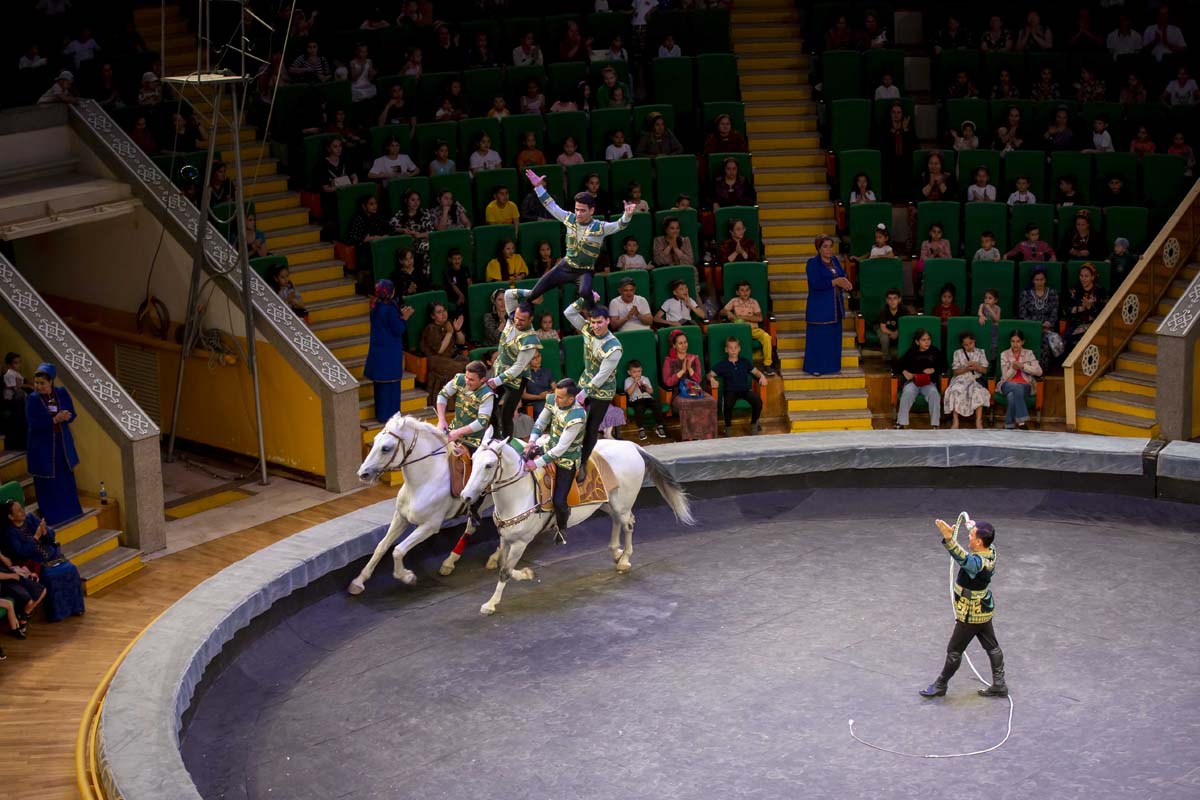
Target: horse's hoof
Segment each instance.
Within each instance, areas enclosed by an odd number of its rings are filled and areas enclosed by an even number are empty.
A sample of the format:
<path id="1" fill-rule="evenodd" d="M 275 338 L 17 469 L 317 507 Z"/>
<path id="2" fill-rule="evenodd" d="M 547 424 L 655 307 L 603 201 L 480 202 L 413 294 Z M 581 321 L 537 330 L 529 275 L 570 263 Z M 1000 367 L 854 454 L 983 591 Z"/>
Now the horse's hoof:
<path id="1" fill-rule="evenodd" d="M 489 558 L 486 564 L 486 568 L 490 570 L 496 569 L 498 566 L 498 553 L 493 553 Z"/>
<path id="2" fill-rule="evenodd" d="M 355 596 L 362 594 L 365 590 L 365 585 L 358 578 L 352 580 L 347 588 L 348 594 Z"/>
<path id="3" fill-rule="evenodd" d="M 623 559 L 617 562 L 616 569 L 618 573 L 627 573 L 631 570 L 632 566 L 628 560 Z"/>
<path id="4" fill-rule="evenodd" d="M 619 547 L 610 551 L 614 562 L 618 562 L 621 559 L 623 552 Z"/>
<path id="5" fill-rule="evenodd" d="M 403 583 L 407 585 L 414 585 L 417 579 L 415 573 L 410 570 L 405 569 L 395 571 L 395 578 Z"/>
<path id="6" fill-rule="evenodd" d="M 482 615 L 489 616 L 494 614 L 496 610 L 496 607 L 485 603 L 480 608 L 480 614 Z"/>
<path id="7" fill-rule="evenodd" d="M 522 568 L 522 569 L 514 571 L 513 575 L 517 580 L 528 581 L 534 579 L 534 571 L 530 568 Z"/>
<path id="8" fill-rule="evenodd" d="M 449 576 L 455 571 L 456 563 L 459 558 L 458 554 L 451 553 L 442 563 L 439 569 L 439 574 L 443 576 Z"/>

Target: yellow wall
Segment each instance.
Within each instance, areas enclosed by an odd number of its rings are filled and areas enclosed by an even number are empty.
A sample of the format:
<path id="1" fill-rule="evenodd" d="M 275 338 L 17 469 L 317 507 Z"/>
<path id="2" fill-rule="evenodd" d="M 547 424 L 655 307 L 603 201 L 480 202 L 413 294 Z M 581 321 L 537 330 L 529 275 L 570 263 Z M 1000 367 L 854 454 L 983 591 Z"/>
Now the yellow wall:
<path id="1" fill-rule="evenodd" d="M 128 505 L 124 502 L 127 489 L 124 485 L 121 450 L 119 444 L 111 438 L 76 392 L 69 387 L 78 417 L 70 426 L 81 462 L 75 471 L 78 488 L 82 493 L 95 497 L 99 496 L 99 484 L 102 479 L 109 496 L 118 502 L 123 514 Z M 0 315 L 0 341 L 5 349 L 20 353 L 23 360 L 23 371 L 30 379 L 36 365 L 47 359 L 47 354 L 39 351 L 12 326 L 4 316 Z"/>

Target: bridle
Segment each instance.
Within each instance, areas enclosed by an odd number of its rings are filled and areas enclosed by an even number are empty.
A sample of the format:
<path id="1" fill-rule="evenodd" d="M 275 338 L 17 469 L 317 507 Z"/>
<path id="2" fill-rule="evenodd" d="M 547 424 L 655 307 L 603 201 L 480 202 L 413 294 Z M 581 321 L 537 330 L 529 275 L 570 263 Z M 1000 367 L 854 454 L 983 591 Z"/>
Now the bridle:
<path id="1" fill-rule="evenodd" d="M 493 475 L 481 492 L 481 497 L 512 485 L 527 477 L 534 483 L 534 494 L 535 500 L 533 506 L 511 518 L 506 519 L 499 517 L 493 510 L 493 521 L 498 530 L 510 527 L 523 521 L 538 511 L 539 506 L 536 500 L 536 480 L 533 473 L 526 473 L 523 469 L 519 469 L 514 477 L 503 481 L 497 485 L 496 481 L 500 479 L 503 465 L 503 461 L 498 451 L 490 446 L 486 448 L 497 457 L 497 465 Z M 505 444 L 501 441 L 500 445 L 501 449 Z"/>
<path id="2" fill-rule="evenodd" d="M 446 444 L 410 462 L 408 460 L 418 442 L 419 436 L 415 431 L 410 444 L 401 436 L 389 430 L 385 427 L 382 432 L 396 440 L 398 445 L 388 462 L 381 468 L 380 472 L 392 471 L 405 466 L 410 466 L 426 459 L 446 452 Z M 406 420 L 402 420 L 400 426 L 402 431 Z M 397 462 L 397 456 L 401 459 Z"/>

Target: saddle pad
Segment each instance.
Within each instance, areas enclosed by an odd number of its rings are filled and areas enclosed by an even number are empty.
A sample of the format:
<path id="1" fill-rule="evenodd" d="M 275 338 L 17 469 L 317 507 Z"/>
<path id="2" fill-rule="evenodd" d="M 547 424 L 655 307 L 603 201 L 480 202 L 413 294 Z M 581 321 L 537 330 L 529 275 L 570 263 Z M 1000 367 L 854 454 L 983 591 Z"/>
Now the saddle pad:
<path id="1" fill-rule="evenodd" d="M 450 493 L 453 498 L 459 498 L 471 475 L 471 455 L 466 449 L 462 447 L 462 456 L 454 454 L 454 447 L 447 448 L 450 477 Z"/>
<path id="2" fill-rule="evenodd" d="M 615 488 L 616 481 L 610 466 L 599 454 L 593 452 L 589 459 L 584 481 L 581 485 L 573 480 L 568 495 L 568 507 L 573 508 L 577 506 L 595 504 L 607 502 L 609 489 Z M 553 511 L 553 488 L 556 477 L 556 465 L 551 464 L 535 476 L 538 505 L 542 511 Z"/>

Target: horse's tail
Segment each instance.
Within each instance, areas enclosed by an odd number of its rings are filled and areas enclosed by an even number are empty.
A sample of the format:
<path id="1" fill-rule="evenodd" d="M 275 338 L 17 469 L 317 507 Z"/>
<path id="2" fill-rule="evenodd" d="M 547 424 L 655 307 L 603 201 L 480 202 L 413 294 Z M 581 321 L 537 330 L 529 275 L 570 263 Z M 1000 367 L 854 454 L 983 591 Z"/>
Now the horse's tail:
<path id="1" fill-rule="evenodd" d="M 645 449 L 637 446 L 652 481 L 659 492 L 671 508 L 678 520 L 684 524 L 690 526 L 696 523 L 691 511 L 689 496 L 680 484 L 670 473 L 665 465 Z"/>

